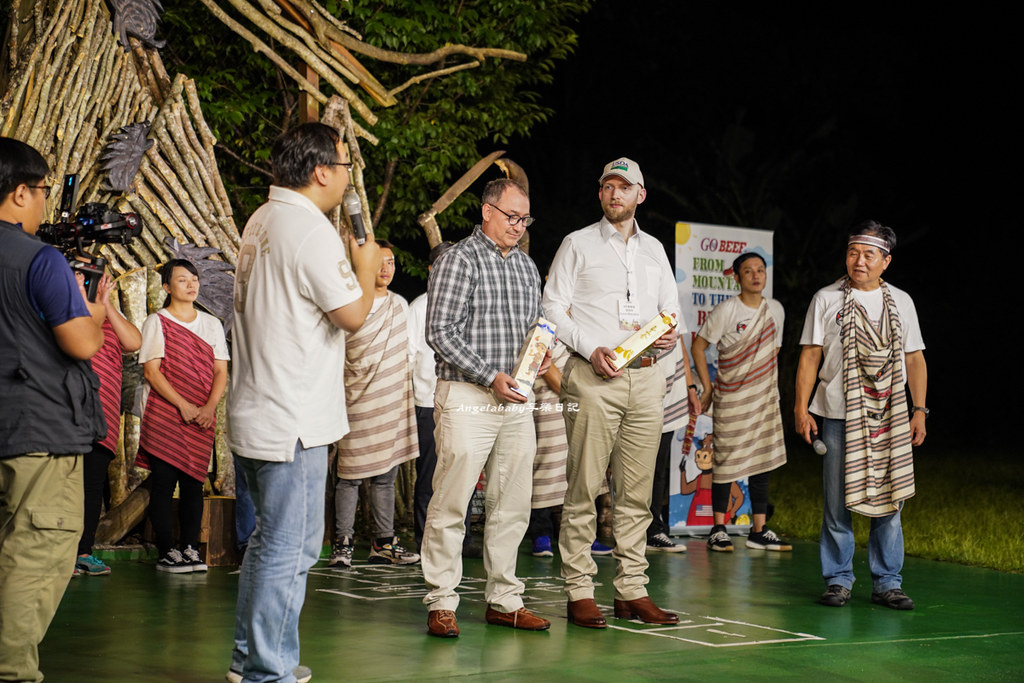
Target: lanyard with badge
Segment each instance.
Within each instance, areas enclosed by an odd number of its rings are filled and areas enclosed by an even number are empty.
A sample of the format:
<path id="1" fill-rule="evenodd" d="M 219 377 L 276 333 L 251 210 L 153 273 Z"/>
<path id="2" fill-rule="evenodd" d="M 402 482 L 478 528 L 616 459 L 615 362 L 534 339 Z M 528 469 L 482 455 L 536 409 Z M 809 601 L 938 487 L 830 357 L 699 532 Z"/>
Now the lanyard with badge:
<path id="1" fill-rule="evenodd" d="M 636 253 L 638 249 L 637 242 L 639 231 L 633 233 L 633 243 L 631 247 L 628 241 L 623 241 L 624 253 L 620 254 L 618 250 L 613 247 L 614 251 L 626 269 L 626 275 L 625 298 L 618 298 L 618 312 L 619 326 L 621 330 L 633 331 L 640 330 L 641 324 L 639 302 L 633 298 L 635 281 L 633 277 Z"/>

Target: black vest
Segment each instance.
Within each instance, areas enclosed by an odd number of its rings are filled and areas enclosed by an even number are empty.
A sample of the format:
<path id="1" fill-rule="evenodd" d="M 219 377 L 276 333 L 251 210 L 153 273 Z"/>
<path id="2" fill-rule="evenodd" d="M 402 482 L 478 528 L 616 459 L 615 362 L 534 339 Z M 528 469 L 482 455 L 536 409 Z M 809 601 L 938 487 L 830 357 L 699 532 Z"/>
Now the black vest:
<path id="1" fill-rule="evenodd" d="M 27 271 L 34 257 L 45 245 L 35 237 L 24 232 L 19 226 L 0 221 L 0 458 L 35 452 L 60 454 L 81 453 L 89 450 L 92 443 L 105 435 L 106 427 L 99 399 L 99 380 L 87 361 L 78 361 L 65 354 L 56 343 L 52 330 L 31 305 L 26 292 Z"/>

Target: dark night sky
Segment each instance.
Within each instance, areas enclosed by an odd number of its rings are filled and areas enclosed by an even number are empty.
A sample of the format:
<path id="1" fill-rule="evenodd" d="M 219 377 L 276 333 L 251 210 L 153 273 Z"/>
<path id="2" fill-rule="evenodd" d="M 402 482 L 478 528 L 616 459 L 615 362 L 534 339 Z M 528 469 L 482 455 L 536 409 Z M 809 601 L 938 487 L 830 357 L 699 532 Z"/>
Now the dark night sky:
<path id="1" fill-rule="evenodd" d="M 782 217 L 776 229 L 776 296 L 786 305 L 788 317 L 801 322 L 812 291 L 841 274 L 846 229 L 859 220 L 872 217 L 894 227 L 900 240 L 888 278 L 915 296 L 928 349 L 933 436 L 965 409 L 997 417 L 988 433 L 994 440 L 1010 430 L 1004 419 L 1018 403 L 1014 389 L 1020 376 L 1012 353 L 999 352 L 1010 367 L 977 363 L 985 348 L 973 340 L 973 329 L 1004 329 L 1005 307 L 996 303 L 1010 287 L 1003 259 L 1011 233 L 1011 174 L 1019 149 L 1019 108 L 1015 102 L 1021 72 L 1005 18 L 960 13 L 936 14 L 936 6 L 845 10 L 813 5 L 656 2 L 598 3 L 579 25 L 580 43 L 575 55 L 557 68 L 555 84 L 543 92 L 556 114 L 527 140 L 511 143 L 508 156 L 524 166 L 531 180 L 532 212 L 539 220 L 531 230 L 534 255 L 543 273 L 564 234 L 600 218 L 595 185 L 603 163 L 623 154 L 642 164 L 650 196 L 637 214 L 642 225 L 671 243 L 675 220 L 738 224 L 702 198 L 730 193 L 746 206 L 758 190 L 766 190 Z M 729 125 L 741 122 L 749 152 L 738 161 L 740 183 L 717 170 Z M 779 268 L 807 270 L 807 284 L 780 289 Z M 800 324 L 787 330 L 786 344 L 796 344 Z"/>

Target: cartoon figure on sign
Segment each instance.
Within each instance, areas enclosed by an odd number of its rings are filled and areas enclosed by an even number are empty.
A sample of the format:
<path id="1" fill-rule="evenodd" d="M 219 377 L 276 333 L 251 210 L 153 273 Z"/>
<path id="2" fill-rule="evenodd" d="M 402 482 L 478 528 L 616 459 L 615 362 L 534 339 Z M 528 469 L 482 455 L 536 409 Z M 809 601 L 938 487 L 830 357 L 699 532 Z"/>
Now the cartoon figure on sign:
<path id="1" fill-rule="evenodd" d="M 684 429 L 680 429 L 674 438 L 681 443 L 679 466 L 679 491 L 670 496 L 670 522 L 674 527 L 684 521 L 686 527 L 713 526 L 711 494 L 712 472 L 714 461 L 714 437 L 711 417 L 701 414 Z M 749 505 L 744 489 L 746 481 L 739 481 L 732 484 L 727 518 L 734 524 L 749 524 Z"/>
<path id="2" fill-rule="evenodd" d="M 697 526 L 713 524 L 711 500 L 711 474 L 714 452 L 714 434 L 709 432 L 700 436 L 694 433 L 690 457 L 684 457 L 680 483 L 680 493 L 684 495 L 694 494 L 689 506 L 686 519 L 686 526 Z"/>

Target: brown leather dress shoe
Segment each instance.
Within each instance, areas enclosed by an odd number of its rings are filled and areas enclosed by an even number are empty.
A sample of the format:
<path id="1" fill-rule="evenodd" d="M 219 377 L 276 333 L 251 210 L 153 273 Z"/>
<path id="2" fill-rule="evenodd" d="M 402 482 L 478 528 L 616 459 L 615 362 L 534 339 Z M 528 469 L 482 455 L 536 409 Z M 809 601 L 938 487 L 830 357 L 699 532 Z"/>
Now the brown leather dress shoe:
<path id="1" fill-rule="evenodd" d="M 567 616 L 569 622 L 578 626 L 589 628 L 602 629 L 607 627 L 606 621 L 593 599 L 582 599 L 575 601 L 571 600 L 567 602 Z"/>
<path id="2" fill-rule="evenodd" d="M 616 618 L 631 619 L 639 619 L 645 623 L 669 625 L 678 623 L 679 619 L 677 615 L 662 610 L 655 605 L 648 596 L 641 598 L 627 601 L 614 599 L 614 614 Z"/>
<path id="3" fill-rule="evenodd" d="M 486 621 L 490 624 L 510 627 L 518 629 L 536 631 L 547 630 L 550 626 L 550 622 L 533 614 L 525 608 L 520 608 L 514 612 L 506 613 L 488 607 L 486 611 Z"/>
<path id="4" fill-rule="evenodd" d="M 456 616 L 454 611 L 446 610 L 433 610 L 428 612 L 428 633 L 433 636 L 445 638 L 453 638 L 459 636 L 460 631 L 457 622 Z"/>

